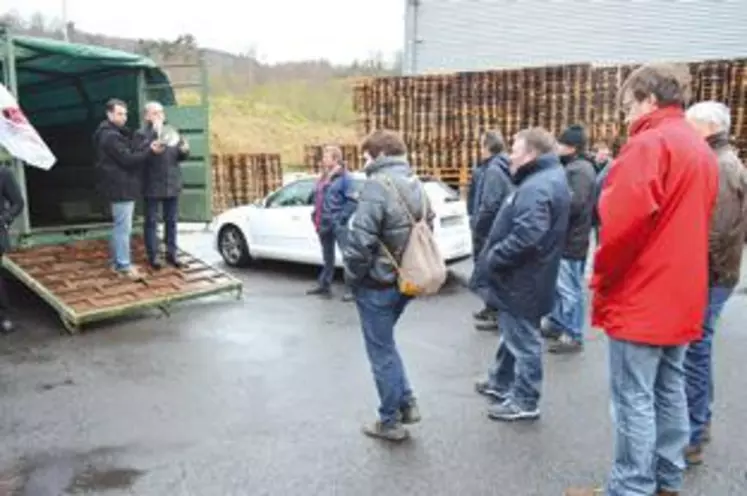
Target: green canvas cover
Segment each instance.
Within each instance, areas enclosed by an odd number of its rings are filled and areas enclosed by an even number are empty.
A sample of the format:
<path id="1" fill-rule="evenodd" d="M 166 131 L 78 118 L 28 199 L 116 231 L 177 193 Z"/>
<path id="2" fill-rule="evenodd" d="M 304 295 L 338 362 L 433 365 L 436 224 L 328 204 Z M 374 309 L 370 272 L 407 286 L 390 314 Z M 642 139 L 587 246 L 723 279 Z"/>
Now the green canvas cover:
<path id="1" fill-rule="evenodd" d="M 132 109 L 138 109 L 138 77 L 141 72 L 144 76 L 143 84 L 148 88 L 148 97 L 162 102 L 166 105 L 174 104 L 174 95 L 166 75 L 152 60 L 144 56 L 106 48 L 72 43 L 49 39 L 14 36 L 13 41 L 20 104 L 31 121 L 38 127 L 63 125 L 94 121 L 104 115 L 104 107 L 107 100 L 115 97 L 126 101 Z M 4 62 L 8 47 L 0 45 L 0 64 Z M 137 116 L 133 114 L 132 119 L 136 123 Z"/>

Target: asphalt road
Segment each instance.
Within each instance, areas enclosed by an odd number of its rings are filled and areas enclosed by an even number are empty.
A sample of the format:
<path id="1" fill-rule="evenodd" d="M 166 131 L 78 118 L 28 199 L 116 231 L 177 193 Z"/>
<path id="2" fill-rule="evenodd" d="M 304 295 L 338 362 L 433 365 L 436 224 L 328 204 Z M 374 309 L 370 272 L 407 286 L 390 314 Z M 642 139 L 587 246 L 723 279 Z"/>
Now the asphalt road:
<path id="1" fill-rule="evenodd" d="M 478 305 L 474 297 L 453 281 L 439 297 L 412 303 L 398 327 L 399 341 L 425 420 L 412 429 L 412 441 L 393 447 L 361 436 L 360 423 L 375 417 L 376 397 L 353 306 L 337 300 L 321 301 L 303 295 L 313 281 L 314 269 L 272 264 L 234 273 L 246 283 L 243 302 L 221 297 L 182 305 L 168 318 L 150 312 L 90 328 L 85 334 L 72 338 L 60 336 L 56 316 L 29 292 L 13 288 L 23 332 L 0 339 L 0 495 L 55 496 L 64 494 L 211 495 L 429 495 L 560 495 L 566 486 L 600 483 L 606 476 L 611 454 L 605 339 L 592 329 L 583 355 L 564 357 L 547 356 L 541 420 L 531 425 L 495 423 L 485 416 L 486 403 L 472 391 L 473 380 L 485 370 L 497 343 L 496 335 L 473 331 L 470 314 Z M 718 332 L 716 422 L 706 464 L 688 475 L 685 495 L 747 495 L 747 393 L 745 389 L 745 297 L 737 294 L 727 306 Z M 184 246 L 218 262 L 204 234 L 183 236 Z M 466 275 L 469 264 L 460 264 L 454 271 Z"/>

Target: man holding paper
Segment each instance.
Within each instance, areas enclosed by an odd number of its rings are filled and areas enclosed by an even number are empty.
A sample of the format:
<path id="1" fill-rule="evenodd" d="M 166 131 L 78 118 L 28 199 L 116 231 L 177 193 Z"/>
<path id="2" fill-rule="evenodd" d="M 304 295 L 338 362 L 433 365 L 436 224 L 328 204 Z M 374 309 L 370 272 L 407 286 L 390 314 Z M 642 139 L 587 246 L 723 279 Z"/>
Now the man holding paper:
<path id="1" fill-rule="evenodd" d="M 157 271 L 163 267 L 159 258 L 159 241 L 156 233 L 157 227 L 159 207 L 162 211 L 162 215 L 165 226 L 166 254 L 165 263 L 176 268 L 183 268 L 183 264 L 178 260 L 177 245 L 178 198 L 182 188 L 182 175 L 180 163 L 189 156 L 189 145 L 174 129 L 166 125 L 163 106 L 157 102 L 148 102 L 145 107 L 145 126 L 135 133 L 135 146 L 139 149 L 146 149 L 154 143 L 161 143 L 165 148 L 162 154 L 150 156 L 147 160 L 143 172 L 143 195 L 145 199 L 145 219 L 144 234 L 147 254 L 150 266 Z"/>

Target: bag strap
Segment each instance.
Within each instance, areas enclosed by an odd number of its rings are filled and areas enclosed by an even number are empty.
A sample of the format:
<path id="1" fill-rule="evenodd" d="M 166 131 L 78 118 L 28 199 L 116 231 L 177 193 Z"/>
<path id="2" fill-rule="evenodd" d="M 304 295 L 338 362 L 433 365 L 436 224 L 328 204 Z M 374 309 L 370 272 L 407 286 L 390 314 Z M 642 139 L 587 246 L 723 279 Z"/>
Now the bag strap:
<path id="1" fill-rule="evenodd" d="M 413 226 L 418 222 L 425 220 L 427 216 L 427 202 L 424 190 L 420 184 L 418 188 L 421 198 L 421 220 L 416 220 L 412 211 L 409 207 L 402 194 L 399 189 L 386 174 L 381 174 L 381 181 L 378 181 L 383 184 L 387 190 L 392 190 L 397 198 L 398 201 L 405 211 Z"/>
<path id="2" fill-rule="evenodd" d="M 421 197 L 422 213 L 420 221 L 416 220 L 413 214 L 403 196 L 391 179 L 385 174 L 380 174 L 380 180 L 377 180 L 388 190 L 393 191 L 398 201 L 405 211 L 410 220 L 413 227 L 416 223 L 424 220 L 427 216 L 427 202 L 424 189 L 420 185 L 419 189 Z M 379 243 L 383 250 L 385 255 L 391 262 L 398 272 L 401 267 L 392 253 L 381 239 L 379 239 Z"/>

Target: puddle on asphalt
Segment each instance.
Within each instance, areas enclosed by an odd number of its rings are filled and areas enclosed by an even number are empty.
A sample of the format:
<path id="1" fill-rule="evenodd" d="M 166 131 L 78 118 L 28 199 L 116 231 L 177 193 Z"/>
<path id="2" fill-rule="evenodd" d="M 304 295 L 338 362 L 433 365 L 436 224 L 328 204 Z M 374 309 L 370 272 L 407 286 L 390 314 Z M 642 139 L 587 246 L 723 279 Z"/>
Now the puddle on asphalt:
<path id="1" fill-rule="evenodd" d="M 71 452 L 52 455 L 46 454 L 22 459 L 13 469 L 0 473 L 0 496 L 54 496 L 104 493 L 108 491 L 130 489 L 145 472 L 131 467 L 121 467 L 111 463 L 112 455 L 122 448 L 101 448 L 87 452 Z"/>

